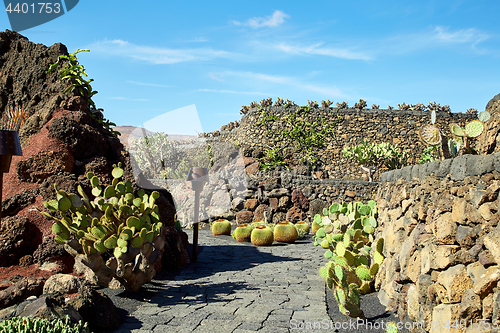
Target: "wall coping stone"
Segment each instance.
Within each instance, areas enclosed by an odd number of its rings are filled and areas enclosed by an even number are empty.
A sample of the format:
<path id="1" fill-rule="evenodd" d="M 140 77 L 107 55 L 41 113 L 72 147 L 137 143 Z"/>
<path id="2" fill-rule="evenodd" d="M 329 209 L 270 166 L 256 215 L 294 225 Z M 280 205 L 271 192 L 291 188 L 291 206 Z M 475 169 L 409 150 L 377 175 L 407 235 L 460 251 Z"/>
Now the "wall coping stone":
<path id="1" fill-rule="evenodd" d="M 387 182 L 396 181 L 400 179 L 404 179 L 409 182 L 413 178 L 418 178 L 421 182 L 428 176 L 434 175 L 439 179 L 444 179 L 449 173 L 452 180 L 458 181 L 470 176 L 480 176 L 495 170 L 500 172 L 500 152 L 487 155 L 464 155 L 449 159 L 422 164 L 407 166 L 401 169 L 392 170 L 382 173 L 380 177 L 380 182 Z"/>

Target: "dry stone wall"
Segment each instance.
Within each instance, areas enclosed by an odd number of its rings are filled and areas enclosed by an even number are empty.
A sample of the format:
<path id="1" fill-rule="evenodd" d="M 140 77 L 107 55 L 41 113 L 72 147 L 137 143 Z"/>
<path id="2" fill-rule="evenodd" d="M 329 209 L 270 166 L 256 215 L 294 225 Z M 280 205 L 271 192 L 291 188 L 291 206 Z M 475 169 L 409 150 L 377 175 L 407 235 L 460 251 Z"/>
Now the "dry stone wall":
<path id="1" fill-rule="evenodd" d="M 401 316 L 406 316 L 410 321 L 424 324 L 425 331 L 436 332 L 471 332 L 487 332 L 500 322 L 500 230 L 499 220 L 500 152 L 485 156 L 463 156 L 452 159 L 421 165 L 412 166 L 382 174 L 382 181 L 375 197 L 379 210 L 379 221 L 378 236 L 385 238 L 384 254 L 386 258 L 376 278 L 376 285 L 381 302 Z"/>
<path id="2" fill-rule="evenodd" d="M 366 109 L 342 109 L 337 112 L 344 119 L 335 128 L 336 136 L 327 138 L 325 147 L 316 150 L 316 155 L 319 160 L 319 165 L 316 171 L 322 171 L 317 175 L 313 172 L 314 178 L 332 178 L 359 179 L 363 176 L 361 170 L 354 161 L 349 160 L 343 156 L 342 151 L 343 147 L 359 144 L 363 140 L 377 143 L 388 142 L 399 146 L 410 151 L 410 164 L 416 164 L 420 158 L 425 145 L 420 142 L 418 135 L 418 131 L 422 125 L 430 123 L 430 111 Z M 273 143 L 277 137 L 267 137 L 267 131 L 261 126 L 257 125 L 259 118 L 259 110 L 255 108 L 243 116 L 237 127 L 229 131 L 219 131 L 209 137 L 208 141 L 214 144 L 218 142 L 230 142 L 240 147 L 245 156 L 262 157 L 266 148 L 286 145 L 282 142 Z M 437 125 L 442 128 L 445 134 L 449 134 L 448 125 L 453 122 L 463 126 L 468 120 L 477 117 L 470 114 L 439 112 L 437 116 Z M 325 119 L 324 126 L 333 126 L 337 115 L 336 108 L 314 108 L 302 118 L 308 121 L 313 121 L 321 118 Z M 289 110 L 283 107 L 271 107 L 268 115 L 285 115 Z M 297 172 L 304 175 L 308 173 L 308 169 L 299 167 Z M 282 125 L 277 121 L 269 126 L 276 129 Z M 379 175 L 377 171 L 374 179 L 378 180 Z M 295 110 L 295 106 L 290 109 Z"/>

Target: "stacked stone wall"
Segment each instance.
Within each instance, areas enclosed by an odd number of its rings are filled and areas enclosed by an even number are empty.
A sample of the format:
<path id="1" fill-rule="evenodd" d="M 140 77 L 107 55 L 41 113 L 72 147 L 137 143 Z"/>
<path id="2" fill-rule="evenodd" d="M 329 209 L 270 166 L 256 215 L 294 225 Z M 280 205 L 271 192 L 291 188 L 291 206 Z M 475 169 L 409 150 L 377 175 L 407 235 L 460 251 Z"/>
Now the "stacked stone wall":
<path id="1" fill-rule="evenodd" d="M 410 321 L 424 323 L 425 331 L 436 332 L 465 332 L 466 328 L 474 332 L 488 332 L 487 326 L 493 327 L 500 319 L 500 294 L 498 282 L 500 278 L 500 228 L 499 222 L 500 153 L 483 156 L 464 156 L 423 165 L 412 166 L 382 174 L 382 181 L 375 197 L 379 210 L 379 225 L 377 232 L 385 241 L 384 254 L 386 258 L 376 278 L 376 285 L 381 302 L 401 316 L 407 316 Z"/>
<path id="2" fill-rule="evenodd" d="M 358 144 L 364 141 L 377 143 L 388 142 L 392 144 L 398 144 L 401 148 L 409 150 L 411 159 L 408 164 L 415 164 L 419 161 L 425 145 L 419 141 L 418 131 L 422 125 L 430 123 L 430 111 L 366 109 L 340 109 L 337 114 L 344 118 L 338 125 L 334 126 L 337 115 L 336 108 L 314 108 L 302 118 L 311 122 L 321 118 L 325 120 L 323 126 L 331 126 L 335 128 L 335 137 L 331 136 L 327 138 L 325 146 L 314 151 L 319 160 L 318 167 L 310 174 L 316 178 L 357 179 L 362 178 L 362 171 L 355 162 L 344 157 L 341 150 L 345 147 Z M 218 131 L 206 139 L 213 144 L 219 142 L 229 142 L 239 147 L 245 156 L 262 157 L 264 149 L 276 147 L 280 148 L 287 143 L 279 142 L 275 145 L 276 136 L 268 137 L 266 129 L 261 125 L 257 125 L 259 118 L 259 110 L 255 108 L 241 118 L 239 126 L 229 131 Z M 436 124 L 442 129 L 445 134 L 449 134 L 448 128 L 450 123 L 456 123 L 462 126 L 470 119 L 476 118 L 476 115 L 457 113 L 438 112 Z M 284 115 L 290 110 L 283 107 L 271 107 L 268 115 Z M 308 174 L 309 169 L 297 167 L 298 172 L 302 174 Z M 278 129 L 282 124 L 278 121 L 268 127 Z M 375 174 L 376 181 L 383 169 Z M 318 175 L 316 171 L 321 171 Z"/>

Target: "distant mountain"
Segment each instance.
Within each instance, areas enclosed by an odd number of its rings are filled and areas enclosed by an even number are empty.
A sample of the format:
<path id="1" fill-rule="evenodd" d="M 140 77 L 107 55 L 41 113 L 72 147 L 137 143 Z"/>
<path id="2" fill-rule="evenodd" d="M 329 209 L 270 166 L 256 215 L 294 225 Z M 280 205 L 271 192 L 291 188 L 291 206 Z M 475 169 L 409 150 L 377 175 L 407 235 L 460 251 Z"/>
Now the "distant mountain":
<path id="1" fill-rule="evenodd" d="M 156 133 L 143 128 L 138 128 L 142 131 L 137 131 L 138 127 L 132 126 L 117 126 L 112 128 L 112 129 L 121 133 L 119 137 L 120 142 L 121 142 L 127 150 L 130 147 L 128 146 L 130 135 L 135 139 L 138 139 L 146 136 L 150 136 Z M 185 135 L 169 134 L 168 138 L 172 141 L 188 140 L 189 139 L 197 138 L 197 136 L 189 135 Z"/>

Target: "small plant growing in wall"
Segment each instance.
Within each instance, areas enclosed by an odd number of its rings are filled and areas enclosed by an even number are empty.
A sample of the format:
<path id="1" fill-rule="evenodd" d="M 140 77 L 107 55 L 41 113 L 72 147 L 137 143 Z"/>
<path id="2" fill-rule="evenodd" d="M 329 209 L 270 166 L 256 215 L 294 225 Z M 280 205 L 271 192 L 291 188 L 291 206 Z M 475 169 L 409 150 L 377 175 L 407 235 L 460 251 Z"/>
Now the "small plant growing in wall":
<path id="1" fill-rule="evenodd" d="M 258 120 L 255 125 L 262 127 L 266 130 L 266 135 L 273 140 L 274 148 L 267 149 L 261 165 L 262 170 L 266 170 L 278 165 L 287 165 L 285 158 L 281 152 L 287 148 L 291 147 L 295 154 L 300 156 L 300 162 L 308 164 L 310 171 L 314 168 L 317 162 L 317 158 L 315 153 L 315 149 L 320 149 L 325 145 L 328 137 L 336 138 L 334 128 L 343 118 L 337 115 L 328 126 L 324 118 L 320 118 L 309 121 L 307 119 L 311 111 L 311 107 L 305 106 L 295 109 L 289 109 L 287 113 L 278 115 L 270 113 L 269 109 L 261 109 Z M 280 126 L 272 127 L 278 121 Z"/>
<path id="2" fill-rule="evenodd" d="M 368 143 L 362 140 L 362 143 L 355 146 L 344 147 L 342 151 L 345 157 L 356 161 L 365 172 L 368 172 L 369 181 L 373 181 L 373 173 L 382 166 L 385 165 L 389 170 L 398 168 L 407 165 L 407 161 L 410 154 L 405 150 L 400 149 L 397 145 L 392 145 L 388 143 L 374 144 L 376 143 Z"/>
<path id="3" fill-rule="evenodd" d="M 361 110 L 366 108 L 367 106 L 367 102 L 364 100 L 362 99 L 361 98 L 357 104 L 356 102 L 353 108 L 356 109 Z"/>
<path id="4" fill-rule="evenodd" d="M 88 100 L 90 104 L 90 116 L 96 121 L 110 131 L 115 136 L 120 135 L 120 133 L 111 129 L 112 126 L 116 126 L 116 124 L 103 118 L 102 112 L 105 111 L 101 108 L 98 109 L 92 99 L 98 92 L 92 89 L 91 82 L 95 81 L 92 79 L 85 79 L 88 75 L 85 71 L 85 67 L 79 64 L 77 54 L 81 52 L 90 52 L 90 49 L 77 49 L 74 53 L 67 55 L 60 55 L 57 62 L 49 66 L 47 73 L 52 73 L 58 65 L 60 59 L 67 59 L 69 64 L 59 71 L 61 80 L 69 80 L 71 83 L 62 93 L 72 92 L 76 89 L 81 96 Z"/>
<path id="5" fill-rule="evenodd" d="M 321 103 L 322 107 L 326 109 L 326 108 L 330 108 L 330 107 L 333 103 L 333 101 L 328 100 L 324 101 L 326 100 L 322 100 Z"/>
<path id="6" fill-rule="evenodd" d="M 333 203 L 330 207 L 323 210 L 323 215 L 318 214 L 313 218 L 320 227 L 314 237 L 314 245 L 323 247 L 326 251 L 324 255 L 329 261 L 326 265 L 320 268 L 319 273 L 326 281 L 327 287 L 332 290 L 338 303 L 340 312 L 348 316 L 356 318 L 365 318 L 360 306 L 360 295 L 371 292 L 374 278 L 384 259 L 383 252 L 384 241 L 382 237 L 375 241 L 373 236 L 377 223 L 377 213 L 376 202 L 372 200 L 365 205 L 361 202 L 347 203 Z"/>

